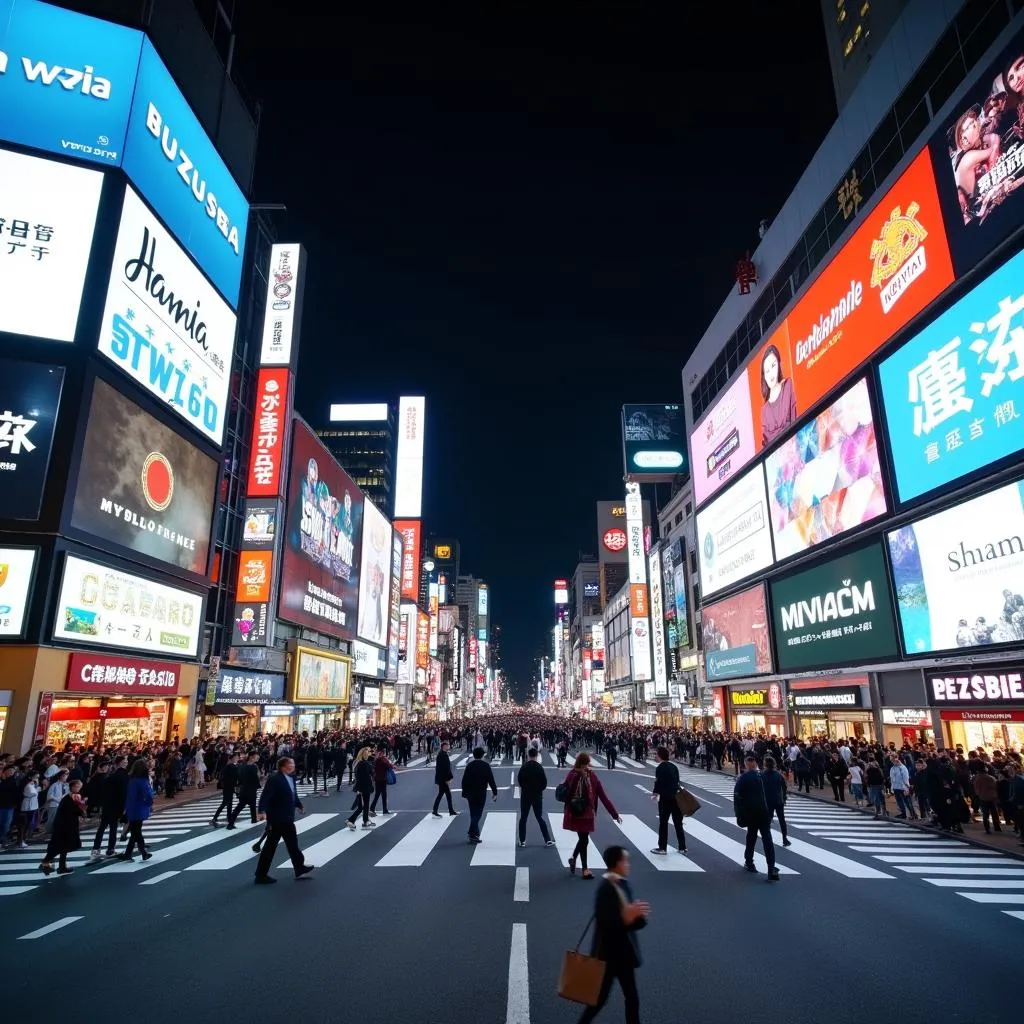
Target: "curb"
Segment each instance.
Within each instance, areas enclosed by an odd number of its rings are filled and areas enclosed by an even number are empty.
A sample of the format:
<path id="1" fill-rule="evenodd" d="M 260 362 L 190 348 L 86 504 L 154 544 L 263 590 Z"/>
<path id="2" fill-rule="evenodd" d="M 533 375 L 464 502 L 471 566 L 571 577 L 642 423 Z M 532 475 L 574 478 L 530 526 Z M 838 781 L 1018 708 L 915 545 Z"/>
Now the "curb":
<path id="1" fill-rule="evenodd" d="M 1019 851 L 996 846 L 969 835 L 965 834 L 955 836 L 958 840 L 978 848 L 1002 854 L 1019 860 L 1024 861 L 1024 847 Z M 872 812 L 847 803 L 838 802 L 833 799 L 802 792 L 800 795 L 828 805 L 845 807 L 850 812 L 866 815 Z M 901 824 L 931 835 L 943 835 L 943 833 L 930 826 L 911 820 L 904 821 L 900 820 Z M 713 773 L 730 778 L 735 778 L 734 774 L 716 768 Z"/>

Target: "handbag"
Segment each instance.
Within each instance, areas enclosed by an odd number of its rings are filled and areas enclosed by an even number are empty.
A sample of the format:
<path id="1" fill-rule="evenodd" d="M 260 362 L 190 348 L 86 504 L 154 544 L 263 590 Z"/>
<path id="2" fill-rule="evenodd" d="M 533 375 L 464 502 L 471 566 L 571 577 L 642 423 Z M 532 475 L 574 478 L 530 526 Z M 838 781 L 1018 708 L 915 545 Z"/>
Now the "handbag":
<path id="1" fill-rule="evenodd" d="M 555 789 L 555 798 L 557 802 L 565 803 L 568 794 L 567 790 L 567 786 L 565 782 L 560 782 Z"/>
<path id="2" fill-rule="evenodd" d="M 393 768 L 388 768 L 386 775 L 386 785 L 395 785 L 397 781 L 397 776 Z"/>
<path id="3" fill-rule="evenodd" d="M 565 951 L 558 983 L 558 995 L 562 998 L 591 1007 L 597 1005 L 606 967 L 605 961 L 579 952 L 580 947 L 594 920 L 592 915 L 574 949 Z"/>
<path id="4" fill-rule="evenodd" d="M 683 816 L 693 816 L 699 811 L 702 805 L 693 794 L 684 788 L 680 788 L 675 795 L 676 804 Z"/>

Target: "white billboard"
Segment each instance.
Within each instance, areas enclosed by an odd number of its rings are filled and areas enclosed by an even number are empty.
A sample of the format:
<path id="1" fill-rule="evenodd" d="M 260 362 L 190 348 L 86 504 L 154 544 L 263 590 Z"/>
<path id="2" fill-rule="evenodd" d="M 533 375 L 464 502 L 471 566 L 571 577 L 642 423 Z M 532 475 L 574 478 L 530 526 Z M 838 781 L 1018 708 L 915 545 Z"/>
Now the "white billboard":
<path id="1" fill-rule="evenodd" d="M 390 523 L 371 501 L 365 500 L 363 511 L 361 562 L 359 586 L 357 634 L 361 639 L 381 647 L 387 647 L 390 603 L 390 587 L 393 561 L 392 528 Z"/>
<path id="2" fill-rule="evenodd" d="M 236 328 L 236 315 L 133 189 L 126 187 L 97 350 L 194 428 L 219 445 L 224 432 Z"/>
<path id="3" fill-rule="evenodd" d="M 428 587 L 429 641 L 429 653 L 432 658 L 437 655 L 439 647 L 439 583 L 431 582 Z"/>
<path id="4" fill-rule="evenodd" d="M 422 506 L 425 398 L 419 397 L 401 397 L 399 401 L 398 433 L 396 458 L 394 518 L 399 519 L 421 519 Z"/>
<path id="5" fill-rule="evenodd" d="M 763 466 L 759 462 L 698 514 L 696 523 L 700 565 L 701 596 L 708 596 L 772 565 L 774 561 L 765 479 Z"/>
<path id="6" fill-rule="evenodd" d="M 104 175 L 97 171 L 0 150 L 0 237 L 3 272 L 0 276 L 0 331 L 69 343 L 74 342 Z"/>
<path id="7" fill-rule="evenodd" d="M 330 421 L 346 423 L 355 422 L 379 422 L 388 420 L 388 407 L 386 403 L 349 403 L 345 404 L 331 404 L 330 409 Z"/>
<path id="8" fill-rule="evenodd" d="M 630 636 L 631 676 L 634 681 L 650 681 L 652 677 L 650 618 L 648 605 L 647 564 L 644 541 L 643 507 L 638 483 L 629 481 L 626 485 L 625 501 L 629 580 L 630 584 Z"/>
<path id="9" fill-rule="evenodd" d="M 69 554 L 66 558 L 54 622 L 53 638 L 81 645 L 127 648 L 136 651 L 188 658 L 197 656 L 204 619 L 204 598 L 202 594 L 156 582 L 125 571 L 85 560 Z"/>
<path id="10" fill-rule="evenodd" d="M 291 366 L 296 328 L 297 302 L 303 251 L 298 243 L 273 244 L 269 268 L 260 362 L 261 366 Z"/>
<path id="11" fill-rule="evenodd" d="M 650 598 L 652 631 L 654 697 L 668 697 L 667 662 L 664 622 L 663 591 L 661 555 L 660 549 L 654 548 L 649 557 Z"/>
<path id="12" fill-rule="evenodd" d="M 24 632 L 28 601 L 34 576 L 35 564 L 38 552 L 37 548 L 6 548 L 0 548 L 0 637 L 21 637 Z"/>

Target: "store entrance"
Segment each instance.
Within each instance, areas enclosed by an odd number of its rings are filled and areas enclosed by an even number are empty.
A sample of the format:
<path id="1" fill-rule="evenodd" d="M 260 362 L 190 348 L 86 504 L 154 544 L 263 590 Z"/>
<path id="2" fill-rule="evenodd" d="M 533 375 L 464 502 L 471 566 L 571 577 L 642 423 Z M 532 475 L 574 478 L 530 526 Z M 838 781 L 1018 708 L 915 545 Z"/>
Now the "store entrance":
<path id="1" fill-rule="evenodd" d="M 138 744 L 166 740 L 169 717 L 168 700 L 136 701 L 94 697 L 75 699 L 54 699 L 45 744 L 61 749 L 69 745 L 94 746 L 101 744 L 108 746 L 124 743 Z"/>

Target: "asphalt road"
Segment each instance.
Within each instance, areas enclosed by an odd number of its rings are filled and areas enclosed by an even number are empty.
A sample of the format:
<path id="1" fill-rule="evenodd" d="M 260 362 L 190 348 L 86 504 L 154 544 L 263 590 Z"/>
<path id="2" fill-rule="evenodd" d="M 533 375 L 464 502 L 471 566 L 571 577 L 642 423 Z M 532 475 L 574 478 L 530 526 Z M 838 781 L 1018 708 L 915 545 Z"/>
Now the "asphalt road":
<path id="1" fill-rule="evenodd" d="M 389 795 L 396 814 L 371 831 L 350 833 L 342 825 L 352 796 L 308 797 L 300 843 L 318 869 L 309 881 L 295 881 L 282 848 L 276 858 L 278 886 L 252 885 L 254 828 L 229 832 L 208 827 L 209 803 L 184 805 L 159 814 L 148 826 L 156 856 L 146 864 L 109 862 L 43 881 L 35 854 L 0 856 L 0 959 L 6 1008 L 16 1020 L 38 1014 L 89 1024 L 121 1011 L 140 1013 L 152 1024 L 293 1016 L 308 1024 L 335 1022 L 542 1024 L 576 1020 L 580 1010 L 556 997 L 562 951 L 574 945 L 590 913 L 595 883 L 568 875 L 563 848 L 573 837 L 557 830 L 558 848 L 544 849 L 535 822 L 528 826 L 527 849 L 515 848 L 513 765 L 494 765 L 501 796 L 488 806 L 483 845 L 467 845 L 465 803 L 456 796 L 459 818 L 431 819 L 432 768 L 404 771 Z M 778 884 L 740 870 L 742 834 L 730 819 L 729 779 L 683 769 L 683 776 L 704 805 L 688 829 L 689 857 L 650 858 L 656 824 L 649 796 L 653 767 L 626 764 L 599 774 L 625 822 L 621 828 L 600 810 L 595 846 L 623 842 L 632 853 L 634 893 L 652 904 L 650 925 L 640 936 L 645 960 L 639 976 L 643 1020 L 665 1022 L 699 1018 L 753 1024 L 791 1018 L 842 1024 L 881 1016 L 906 1023 L 1007 1020 L 1019 1006 L 1014 987 L 1024 929 L 1024 862 L 793 796 L 788 807 L 793 848 L 777 851 L 785 872 Z M 621 996 L 616 990 L 601 1020 L 622 1020 Z M 560 809 L 549 792 L 545 807 L 560 825 Z M 562 776 L 545 757 L 550 786 Z"/>

